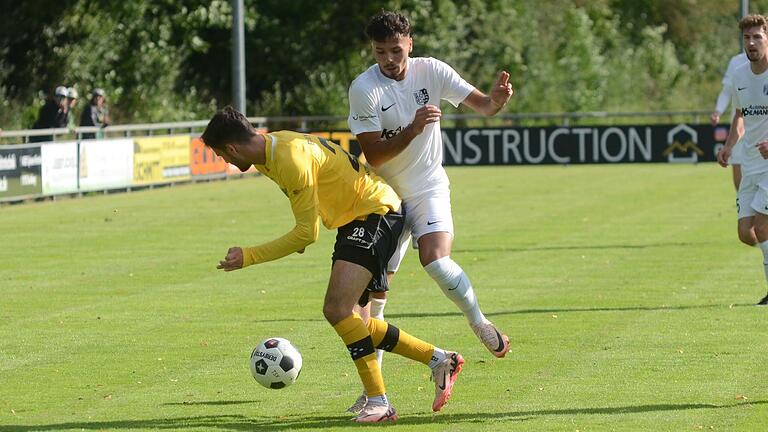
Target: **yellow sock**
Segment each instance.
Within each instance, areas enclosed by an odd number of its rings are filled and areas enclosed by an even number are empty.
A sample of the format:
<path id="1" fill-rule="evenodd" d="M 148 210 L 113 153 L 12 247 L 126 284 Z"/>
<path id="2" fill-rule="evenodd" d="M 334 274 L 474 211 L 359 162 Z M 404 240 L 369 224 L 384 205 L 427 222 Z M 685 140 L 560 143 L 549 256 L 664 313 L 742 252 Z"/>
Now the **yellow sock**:
<path id="1" fill-rule="evenodd" d="M 365 389 L 366 393 L 369 397 L 383 395 L 386 393 L 382 375 L 376 356 L 374 347 L 371 336 L 362 319 L 356 312 L 333 326 L 337 333 L 345 343 L 357 368 L 361 380 Z"/>
<path id="2" fill-rule="evenodd" d="M 399 329 L 393 325 L 381 320 L 370 318 L 368 322 L 368 330 L 371 336 L 373 344 L 377 349 L 381 349 L 401 355 L 407 358 L 421 362 L 428 365 L 431 359 L 435 349 L 434 345 L 430 344 L 415 337 Z"/>

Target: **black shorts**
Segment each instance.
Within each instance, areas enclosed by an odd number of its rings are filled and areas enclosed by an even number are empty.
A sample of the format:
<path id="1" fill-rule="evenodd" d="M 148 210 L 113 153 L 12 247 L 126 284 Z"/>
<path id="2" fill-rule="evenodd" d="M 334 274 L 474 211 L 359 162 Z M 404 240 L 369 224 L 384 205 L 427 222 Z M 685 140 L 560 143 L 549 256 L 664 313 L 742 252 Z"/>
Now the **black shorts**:
<path id="1" fill-rule="evenodd" d="M 369 292 L 384 292 L 388 291 L 387 276 L 387 265 L 398 246 L 398 240 L 403 229 L 405 217 L 403 213 L 391 211 L 385 215 L 372 214 L 362 221 L 355 220 L 346 225 L 338 228 L 332 261 L 341 260 L 361 265 L 370 271 L 373 276 L 358 303 L 362 306 L 368 303 Z"/>

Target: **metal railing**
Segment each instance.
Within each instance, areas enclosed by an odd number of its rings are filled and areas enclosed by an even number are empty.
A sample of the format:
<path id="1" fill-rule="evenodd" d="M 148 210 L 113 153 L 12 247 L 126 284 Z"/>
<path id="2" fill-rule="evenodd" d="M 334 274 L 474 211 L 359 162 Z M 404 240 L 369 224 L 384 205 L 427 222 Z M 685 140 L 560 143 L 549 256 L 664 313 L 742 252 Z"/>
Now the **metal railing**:
<path id="1" fill-rule="evenodd" d="M 689 122 L 693 123 L 708 122 L 711 111 L 694 111 L 619 112 L 604 112 L 532 113 L 501 114 L 491 117 L 475 114 L 445 114 L 440 122 L 446 127 L 463 125 L 480 126 L 492 126 L 501 125 L 514 126 L 533 125 L 570 126 L 574 124 L 597 124 L 596 122 L 616 124 L 626 123 L 634 119 L 643 119 L 654 123 L 673 122 Z M 193 120 L 195 121 L 116 125 L 102 128 L 94 127 L 84 127 L 49 129 L 33 129 L 9 131 L 0 130 L 0 144 L 27 143 L 31 137 L 51 136 L 53 141 L 65 139 L 81 139 L 84 134 L 98 134 L 104 137 L 124 137 L 184 133 L 192 134 L 202 132 L 209 120 Z M 304 132 L 347 129 L 347 116 L 320 115 L 318 116 L 292 116 L 248 117 L 249 121 L 258 128 L 277 129 L 291 129 Z"/>
<path id="2" fill-rule="evenodd" d="M 22 142 L 27 143 L 31 137 L 50 136 L 54 142 L 62 138 L 81 139 L 84 134 L 100 134 L 106 137 L 121 137 L 144 136 L 167 134 L 187 133 L 191 134 L 202 131 L 208 123 L 208 120 L 196 120 L 194 121 L 136 124 L 117 125 L 104 127 L 78 127 L 72 128 L 32 129 L 12 131 L 6 131 L 0 130 L 0 140 L 6 141 L 10 139 L 16 139 L 16 143 Z M 257 127 L 265 127 L 267 119 L 266 117 L 249 117 L 248 120 Z"/>

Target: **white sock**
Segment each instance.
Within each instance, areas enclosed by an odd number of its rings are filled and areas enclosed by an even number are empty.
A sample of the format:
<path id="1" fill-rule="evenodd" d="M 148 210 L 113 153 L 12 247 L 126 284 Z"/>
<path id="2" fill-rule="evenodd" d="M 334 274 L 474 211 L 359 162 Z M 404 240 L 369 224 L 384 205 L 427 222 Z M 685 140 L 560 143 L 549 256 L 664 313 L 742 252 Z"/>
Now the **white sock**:
<path id="1" fill-rule="evenodd" d="M 387 299 L 385 298 L 381 299 L 372 297 L 370 301 L 370 313 L 371 317 L 384 321 L 384 310 L 386 303 Z M 384 350 L 378 349 L 376 350 L 377 360 L 381 368 L 383 360 Z"/>
<path id="2" fill-rule="evenodd" d="M 389 404 L 386 394 L 385 394 L 377 396 L 369 397 L 368 398 L 367 404 L 376 405 L 381 405 L 388 406 Z"/>
<path id="3" fill-rule="evenodd" d="M 431 359 L 429 363 L 429 367 L 433 369 L 444 361 L 447 356 L 446 352 L 443 350 L 439 348 L 435 347 L 434 352 Z"/>
<path id="4" fill-rule="evenodd" d="M 446 296 L 454 302 L 464 314 L 471 324 L 478 324 L 484 321 L 485 317 L 480 310 L 473 288 L 467 276 L 460 266 L 448 256 L 436 260 L 424 267 L 425 270 L 432 279 L 436 281 Z"/>
<path id="5" fill-rule="evenodd" d="M 758 246 L 761 250 L 763 255 L 763 262 L 766 279 L 768 282 L 768 241 L 763 241 L 765 242 L 760 242 L 759 241 Z"/>

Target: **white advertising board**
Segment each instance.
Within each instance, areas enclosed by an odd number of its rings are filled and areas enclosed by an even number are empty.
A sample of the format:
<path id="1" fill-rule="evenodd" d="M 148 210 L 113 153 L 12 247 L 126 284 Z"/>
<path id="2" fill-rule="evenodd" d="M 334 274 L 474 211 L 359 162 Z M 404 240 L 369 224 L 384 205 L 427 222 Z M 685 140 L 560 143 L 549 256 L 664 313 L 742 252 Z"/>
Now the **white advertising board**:
<path id="1" fill-rule="evenodd" d="M 84 191 L 128 186 L 132 184 L 134 165 L 134 139 L 111 139 L 109 140 L 88 140 L 80 142 L 80 157 L 79 162 L 80 190 Z"/>
<path id="2" fill-rule="evenodd" d="M 68 193 L 77 191 L 78 172 L 77 167 L 77 142 L 58 142 L 56 143 L 47 143 L 43 144 L 41 149 L 42 167 L 42 194 L 46 194 Z"/>

